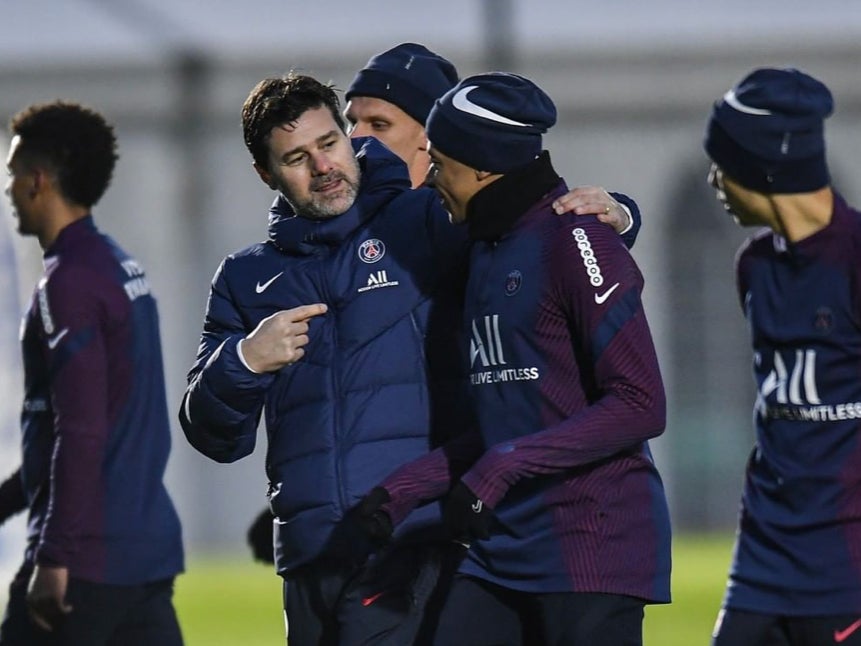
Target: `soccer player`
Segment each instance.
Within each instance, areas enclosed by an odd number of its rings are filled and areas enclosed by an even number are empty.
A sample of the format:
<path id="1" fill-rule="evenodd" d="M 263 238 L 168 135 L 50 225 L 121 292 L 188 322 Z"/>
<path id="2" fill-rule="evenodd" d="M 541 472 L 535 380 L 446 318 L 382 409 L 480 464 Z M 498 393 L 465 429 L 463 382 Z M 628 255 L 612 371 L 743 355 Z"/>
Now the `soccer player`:
<path id="1" fill-rule="evenodd" d="M 744 243 L 737 257 L 737 284 L 740 303 L 751 330 L 757 398 L 755 409 L 756 443 L 748 463 L 736 542 L 727 590 L 714 632 L 714 646 L 812 646 L 861 644 L 861 378 L 861 213 L 849 207 L 830 184 L 824 141 L 824 121 L 833 111 L 833 98 L 826 85 L 797 69 L 755 69 L 715 103 L 706 130 L 705 149 L 713 162 L 709 179 L 723 205 L 740 225 L 766 227 Z"/>
<path id="2" fill-rule="evenodd" d="M 472 545 L 444 605 L 435 643 L 444 646 L 506 644 L 641 644 L 644 604 L 669 602 L 670 526 L 663 486 L 646 441 L 662 433 L 665 422 L 665 398 L 657 360 L 640 298 L 644 280 L 620 238 L 593 217 L 556 216 L 552 204 L 568 190 L 542 149 L 542 134 L 555 123 L 556 111 L 551 99 L 532 82 L 514 74 L 490 73 L 466 78 L 436 102 L 427 122 L 434 183 L 453 222 L 464 225 L 473 243 L 465 301 L 465 334 L 470 338 L 469 379 L 478 421 L 478 435 L 466 435 L 394 473 L 366 498 L 362 508 L 381 525 L 396 525 L 419 504 L 447 493 L 443 511 L 452 536 Z"/>
<path id="3" fill-rule="evenodd" d="M 180 645 L 183 641 L 172 604 L 174 577 L 184 569 L 180 522 L 162 480 L 171 445 L 156 305 L 142 266 L 113 240 L 97 230 L 91 211 L 110 183 L 117 156 L 114 130 L 100 114 L 74 103 L 58 102 L 29 106 L 11 118 L 7 191 L 14 208 L 19 234 L 35 236 L 44 251 L 44 273 L 36 287 L 22 326 L 25 390 L 22 415 L 23 467 L 1 487 L 4 514 L 26 506 L 29 512 L 28 535 L 23 564 L 10 587 L 8 604 L 0 631 L 2 646 L 107 645 Z"/>
<path id="4" fill-rule="evenodd" d="M 423 184 L 429 168 L 428 144 L 424 125 L 434 102 L 457 83 L 457 71 L 452 63 L 420 44 L 402 43 L 372 57 L 352 81 L 345 94 L 346 102 L 344 117 L 349 125 L 349 136 L 354 137 L 374 136 L 407 164 L 411 184 L 415 188 Z M 579 214 L 597 214 L 598 218 L 614 227 L 629 246 L 633 245 L 640 227 L 640 215 L 636 203 L 625 195 L 607 192 L 599 187 L 583 186 L 575 188 L 557 200 L 557 212 L 562 213 L 567 211 Z M 272 563 L 272 514 L 265 508 L 250 526 L 247 537 L 255 559 Z"/>

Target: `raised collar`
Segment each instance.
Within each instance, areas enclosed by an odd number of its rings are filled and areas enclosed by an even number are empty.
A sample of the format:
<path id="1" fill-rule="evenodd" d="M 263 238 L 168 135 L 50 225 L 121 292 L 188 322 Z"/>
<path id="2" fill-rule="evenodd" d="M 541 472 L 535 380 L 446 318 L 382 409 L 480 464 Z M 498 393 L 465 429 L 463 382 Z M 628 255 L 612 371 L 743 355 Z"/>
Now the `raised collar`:
<path id="1" fill-rule="evenodd" d="M 472 197 L 467 206 L 466 222 L 470 238 L 476 240 L 490 241 L 497 240 L 510 231 L 518 219 L 533 205 L 562 181 L 553 168 L 548 151 L 543 151 L 533 162 L 517 170 L 510 172 L 481 190 Z"/>
<path id="2" fill-rule="evenodd" d="M 92 215 L 89 214 L 70 223 L 61 230 L 54 241 L 44 252 L 43 256 L 46 257 L 56 255 L 73 244 L 79 239 L 97 231 L 95 223 Z"/>

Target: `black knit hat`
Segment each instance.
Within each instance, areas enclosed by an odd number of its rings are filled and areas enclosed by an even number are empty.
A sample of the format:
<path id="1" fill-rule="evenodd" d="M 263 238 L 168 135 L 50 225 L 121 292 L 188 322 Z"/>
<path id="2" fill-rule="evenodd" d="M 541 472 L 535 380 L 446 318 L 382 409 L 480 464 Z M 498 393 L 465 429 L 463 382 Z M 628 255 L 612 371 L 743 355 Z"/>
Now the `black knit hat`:
<path id="1" fill-rule="evenodd" d="M 782 69 L 762 68 L 753 71 L 715 103 L 708 125 L 704 143 L 707 154 L 726 174 L 747 188 L 766 193 L 794 193 L 809 192 L 826 186 L 830 180 L 825 157 L 824 120 L 833 112 L 832 94 L 824 84 L 799 70 L 790 68 Z"/>
<path id="2" fill-rule="evenodd" d="M 514 74 L 499 72 L 492 72 L 466 78 L 437 101 L 429 116 L 426 131 L 432 145 L 448 156 L 475 169 L 497 173 L 505 173 L 530 163 L 542 152 L 542 134 L 555 124 L 557 115 L 554 103 L 537 85 L 525 78 Z"/>
<path id="3" fill-rule="evenodd" d="M 353 96 L 364 96 L 382 99 L 399 107 L 423 126 L 435 101 L 457 83 L 457 71 L 452 63 L 419 44 L 411 43 L 402 43 L 371 58 L 363 69 L 359 71 L 346 92 L 345 98 L 348 102 Z"/>

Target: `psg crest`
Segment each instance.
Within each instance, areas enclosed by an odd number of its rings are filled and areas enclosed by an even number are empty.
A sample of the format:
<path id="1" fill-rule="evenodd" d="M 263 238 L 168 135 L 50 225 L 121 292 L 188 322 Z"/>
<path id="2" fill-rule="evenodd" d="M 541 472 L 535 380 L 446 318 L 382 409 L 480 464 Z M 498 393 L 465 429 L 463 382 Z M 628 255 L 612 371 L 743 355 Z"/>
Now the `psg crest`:
<path id="1" fill-rule="evenodd" d="M 382 259 L 385 254 L 385 245 L 380 239 L 369 239 L 362 242 L 358 250 L 358 255 L 361 260 L 366 263 L 375 263 L 381 259 Z"/>
<path id="2" fill-rule="evenodd" d="M 518 270 L 512 270 L 507 276 L 505 282 L 505 294 L 508 296 L 512 296 L 518 292 L 522 283 L 522 273 Z"/>
<path id="3" fill-rule="evenodd" d="M 814 319 L 814 327 L 819 334 L 823 335 L 827 335 L 832 331 L 833 325 L 833 314 L 830 308 L 824 306 L 817 309 Z"/>

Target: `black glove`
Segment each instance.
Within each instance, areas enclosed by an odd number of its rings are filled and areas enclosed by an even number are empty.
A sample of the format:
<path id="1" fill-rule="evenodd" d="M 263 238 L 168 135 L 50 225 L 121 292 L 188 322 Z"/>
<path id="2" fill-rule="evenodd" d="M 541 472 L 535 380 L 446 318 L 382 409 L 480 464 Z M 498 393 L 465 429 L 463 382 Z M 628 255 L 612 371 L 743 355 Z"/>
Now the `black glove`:
<path id="1" fill-rule="evenodd" d="M 490 528 L 492 517 L 492 512 L 464 483 L 458 482 L 451 490 L 443 501 L 443 520 L 455 540 L 469 542 L 474 539 L 488 539 L 490 535 Z"/>
<path id="2" fill-rule="evenodd" d="M 250 526 L 247 532 L 247 542 L 251 548 L 252 554 L 255 560 L 270 564 L 274 564 L 274 555 L 273 522 L 274 518 L 270 510 L 266 508 L 258 515 Z"/>
<path id="3" fill-rule="evenodd" d="M 364 533 L 374 542 L 387 542 L 393 534 L 393 526 L 392 521 L 388 513 L 380 508 L 392 498 L 384 487 L 374 487 L 360 502 L 356 508 L 356 521 Z"/>
<path id="4" fill-rule="evenodd" d="M 27 508 L 27 499 L 24 491 L 20 468 L 0 484 L 0 526 L 11 517 Z"/>

